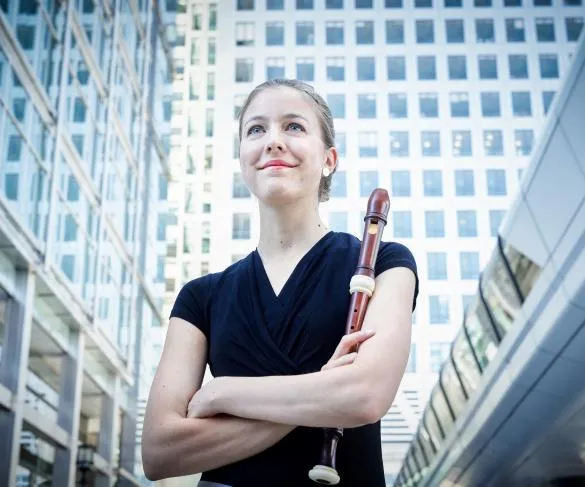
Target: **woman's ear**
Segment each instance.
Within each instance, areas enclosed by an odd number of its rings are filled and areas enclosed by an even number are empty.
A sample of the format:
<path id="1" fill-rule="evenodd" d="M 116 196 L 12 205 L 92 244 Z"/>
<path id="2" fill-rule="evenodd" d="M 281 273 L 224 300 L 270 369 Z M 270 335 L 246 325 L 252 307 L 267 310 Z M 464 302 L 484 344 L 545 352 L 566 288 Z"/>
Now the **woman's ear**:
<path id="1" fill-rule="evenodd" d="M 325 166 L 329 169 L 330 173 L 333 173 L 337 165 L 338 157 L 338 153 L 336 148 L 334 147 L 330 147 L 332 148 L 327 149 L 326 153 Z"/>

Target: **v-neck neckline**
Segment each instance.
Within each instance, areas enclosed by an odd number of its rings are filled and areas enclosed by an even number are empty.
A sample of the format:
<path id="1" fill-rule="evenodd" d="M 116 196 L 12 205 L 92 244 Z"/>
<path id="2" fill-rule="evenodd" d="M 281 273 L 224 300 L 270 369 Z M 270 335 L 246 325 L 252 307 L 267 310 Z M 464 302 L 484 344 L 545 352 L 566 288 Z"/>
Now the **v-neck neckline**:
<path id="1" fill-rule="evenodd" d="M 309 259 L 311 255 L 315 253 L 320 246 L 334 234 L 334 230 L 330 230 L 314 243 L 314 245 L 308 249 L 306 253 L 301 257 L 285 281 L 278 294 L 276 292 L 267 272 L 263 261 L 257 247 L 254 252 L 258 261 L 262 279 L 265 281 L 264 283 L 270 291 L 272 299 L 281 302 L 286 299 L 286 294 L 290 292 L 289 289 L 300 271 L 303 267 L 303 264 Z"/>

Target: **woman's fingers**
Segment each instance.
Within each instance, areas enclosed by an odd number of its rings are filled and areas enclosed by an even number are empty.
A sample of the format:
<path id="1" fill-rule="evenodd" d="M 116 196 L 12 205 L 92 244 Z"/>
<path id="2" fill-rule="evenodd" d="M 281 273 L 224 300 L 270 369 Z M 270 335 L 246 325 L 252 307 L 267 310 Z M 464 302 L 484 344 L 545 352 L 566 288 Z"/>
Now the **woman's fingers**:
<path id="1" fill-rule="evenodd" d="M 321 370 L 326 370 L 331 369 L 342 366 L 351 364 L 357 356 L 357 352 L 353 352 L 342 356 L 332 361 L 331 360 L 323 366 Z"/>
<path id="2" fill-rule="evenodd" d="M 329 362 L 334 361 L 343 356 L 353 351 L 354 347 L 362 343 L 373 336 L 376 333 L 372 330 L 360 330 L 360 331 L 349 334 L 343 336 L 329 361 Z"/>

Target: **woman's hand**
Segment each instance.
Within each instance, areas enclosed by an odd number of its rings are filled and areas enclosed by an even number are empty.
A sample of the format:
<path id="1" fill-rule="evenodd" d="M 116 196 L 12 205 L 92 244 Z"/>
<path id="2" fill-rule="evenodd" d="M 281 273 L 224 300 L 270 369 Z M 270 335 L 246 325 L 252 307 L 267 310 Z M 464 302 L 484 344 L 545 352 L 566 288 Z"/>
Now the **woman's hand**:
<path id="1" fill-rule="evenodd" d="M 373 336 L 376 333 L 372 330 L 360 330 L 360 331 L 349 334 L 343 336 L 333 354 L 329 360 L 321 369 L 322 371 L 346 365 L 353 363 L 358 353 L 354 351 L 357 346 Z"/>

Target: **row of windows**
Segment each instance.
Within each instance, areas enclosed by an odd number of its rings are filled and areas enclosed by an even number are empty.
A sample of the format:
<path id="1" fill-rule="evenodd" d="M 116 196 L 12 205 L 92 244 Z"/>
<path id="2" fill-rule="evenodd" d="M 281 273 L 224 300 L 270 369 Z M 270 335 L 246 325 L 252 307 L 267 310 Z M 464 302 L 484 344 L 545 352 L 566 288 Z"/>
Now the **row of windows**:
<path id="1" fill-rule="evenodd" d="M 415 71 L 410 71 L 406 56 L 387 56 L 382 58 L 371 56 L 357 56 L 355 62 L 355 81 L 376 81 L 380 74 L 376 64 L 385 63 L 385 79 L 391 81 L 412 81 L 415 76 L 418 81 L 435 81 L 444 79 L 455 80 L 468 80 L 468 57 L 464 55 L 447 55 L 443 60 L 445 68 L 444 72 L 435 55 L 418 55 L 415 60 Z M 476 68 L 470 78 L 484 80 L 496 80 L 500 78 L 497 55 L 482 54 L 477 56 Z M 523 54 L 511 54 L 507 56 L 508 76 L 510 80 L 529 79 L 529 57 Z M 537 59 L 540 79 L 558 79 L 560 75 L 558 54 L 553 53 L 540 53 Z M 324 73 L 328 81 L 346 81 L 345 69 L 346 58 L 339 56 L 325 58 Z M 315 82 L 315 58 L 309 56 L 295 58 L 295 78 L 309 82 Z M 254 58 L 235 58 L 235 83 L 249 83 L 254 81 Z M 272 57 L 266 59 L 266 79 L 282 78 L 286 76 L 286 61 L 284 57 Z"/>
<path id="2" fill-rule="evenodd" d="M 461 238 L 473 238 L 478 237 L 477 211 L 473 210 L 459 210 L 455 212 L 456 224 L 456 233 L 449 235 Z M 391 216 L 390 231 L 395 238 L 402 239 L 413 238 L 413 212 L 409 210 L 394 210 Z M 448 236 L 445 227 L 445 212 L 441 210 L 429 210 L 424 212 L 424 238 L 444 238 Z M 329 216 L 329 226 L 332 230 L 342 232 L 349 232 L 348 211 L 330 211 Z M 489 233 L 491 237 L 495 237 L 505 214 L 503 210 L 489 210 Z M 361 225 L 363 221 L 362 215 L 356 222 Z"/>
<path id="3" fill-rule="evenodd" d="M 357 155 L 361 158 L 370 158 L 385 157 L 387 153 L 391 158 L 407 158 L 412 156 L 429 157 L 469 157 L 481 155 L 485 157 L 501 157 L 510 151 L 505 150 L 504 134 L 501 129 L 483 130 L 482 136 L 482 151 L 473 150 L 472 135 L 471 131 L 465 130 L 455 130 L 451 132 L 450 150 L 448 154 L 441 146 L 441 133 L 437 131 L 421 131 L 420 136 L 420 148 L 416 153 L 412 150 L 410 140 L 411 134 L 407 131 L 390 131 L 387 145 L 389 151 L 381 150 L 377 132 L 357 132 Z M 515 156 L 529 156 L 532 152 L 534 141 L 534 133 L 532 129 L 515 129 L 513 135 L 513 148 Z M 340 157 L 346 157 L 346 142 L 344 133 L 337 133 L 336 138 L 336 146 Z M 239 158 L 239 137 L 234 135 L 234 159 Z"/>
<path id="4" fill-rule="evenodd" d="M 343 9 L 353 7 L 357 9 L 372 9 L 383 5 L 384 8 L 395 9 L 400 9 L 405 7 L 403 0 L 316 0 L 294 0 L 294 7 L 298 10 L 312 10 L 316 8 L 335 9 Z M 235 0 L 236 9 L 240 11 L 247 11 L 254 10 L 258 4 L 258 8 L 261 4 L 268 10 L 284 10 L 285 6 L 285 0 L 262 0 Z M 472 5 L 479 8 L 485 8 L 495 6 L 492 0 L 469 0 L 467 7 Z M 437 2 L 437 8 L 442 3 L 444 7 L 451 8 L 463 8 L 463 0 L 443 0 L 443 2 Z M 433 0 L 412 0 L 412 2 L 407 2 L 417 8 L 433 8 Z M 537 6 L 553 6 L 553 0 L 527 0 L 526 6 L 532 5 Z M 523 0 L 502 0 L 501 5 L 505 7 L 519 7 L 523 6 Z M 569 7 L 582 5 L 583 0 L 559 0 L 558 3 Z M 172 2 L 176 2 L 176 0 L 167 0 L 167 3 Z"/>
<path id="5" fill-rule="evenodd" d="M 454 196 L 476 196 L 475 172 L 470 169 L 458 169 L 453 172 Z M 447 196 L 447 192 L 443 188 L 443 175 L 441 170 L 423 170 L 422 175 L 422 194 L 426 197 L 440 197 Z M 506 180 L 506 171 L 502 169 L 487 169 L 485 173 L 486 191 L 487 196 L 506 196 L 508 192 Z M 392 197 L 409 197 L 413 196 L 411 189 L 411 175 L 409 170 L 396 170 L 391 172 L 390 192 Z M 379 186 L 379 171 L 359 171 L 359 195 L 364 198 L 369 197 L 372 191 Z M 345 171 L 338 171 L 333 175 L 330 194 L 332 198 L 347 198 L 347 179 Z M 250 193 L 242 178 L 241 173 L 233 173 L 232 197 L 236 199 L 250 198 Z"/>
<path id="6" fill-rule="evenodd" d="M 412 21 L 413 30 L 411 35 L 402 19 L 385 20 L 385 43 L 389 45 L 397 45 L 414 42 L 420 44 L 448 43 L 459 44 L 471 41 L 466 34 L 464 19 L 444 19 L 444 36 L 440 34 L 433 19 L 417 19 Z M 325 21 L 325 38 L 321 41 L 316 39 L 314 21 L 296 21 L 295 26 L 295 42 L 297 46 L 312 46 L 323 43 L 330 46 L 348 45 L 345 33 L 345 21 Z M 505 40 L 510 43 L 523 43 L 527 41 L 527 28 L 525 18 L 504 18 Z M 554 17 L 539 17 L 534 20 L 534 37 L 538 42 L 556 42 L 558 37 Z M 495 43 L 498 36 L 494 19 L 480 18 L 474 20 L 475 42 L 480 43 Z M 242 21 L 235 24 L 235 46 L 254 46 L 256 42 L 256 22 Z M 265 22 L 265 39 L 263 44 L 267 46 L 285 46 L 285 23 L 281 21 Z M 356 20 L 354 28 L 356 45 L 370 45 L 375 43 L 375 22 L 368 20 Z M 567 42 L 576 42 L 582 30 L 584 21 L 583 17 L 572 17 L 564 18 L 564 34 Z M 529 36 L 533 35 L 530 31 Z"/>
<path id="7" fill-rule="evenodd" d="M 432 391 L 397 479 L 396 487 L 409 487 L 417 485 L 425 476 L 437 455 L 444 447 L 445 439 L 449 437 L 458 418 L 464 414 L 469 400 L 481 385 L 482 376 L 495 356 L 502 341 L 514 323 L 516 317 L 540 274 L 540 268 L 520 251 L 499 238 L 493 254 L 480 279 L 477 293 L 466 307 L 462 327 L 455 338 L 441 367 L 438 380 Z M 435 311 L 440 312 L 440 303 L 435 303 Z"/>
<path id="8" fill-rule="evenodd" d="M 431 119 L 446 115 L 440 114 L 441 94 L 434 92 L 426 92 L 418 93 L 417 99 L 413 100 L 414 95 L 409 96 L 406 92 L 388 93 L 386 112 L 389 119 L 402 119 L 413 118 L 415 109 L 420 118 Z M 536 113 L 533 109 L 533 93 L 523 91 L 513 91 L 509 97 L 509 105 L 505 106 L 504 113 L 509 113 L 517 117 L 529 117 Z M 449 114 L 451 118 L 467 118 L 472 116 L 470 105 L 470 96 L 468 92 L 452 92 L 448 94 Z M 501 102 L 502 96 L 500 92 L 485 91 L 478 94 L 480 113 L 482 117 L 498 117 L 502 115 Z M 374 119 L 384 116 L 378 112 L 377 94 L 357 94 L 357 116 L 361 119 Z M 532 147 L 533 135 L 531 130 L 519 129 L 514 132 L 514 143 L 519 151 L 519 155 L 528 155 Z M 345 95 L 341 94 L 330 94 L 326 98 L 334 118 L 346 118 Z M 453 131 L 454 146 L 459 144 L 457 155 L 471 154 L 471 135 L 469 131 Z M 543 91 L 540 97 L 544 116 L 548 113 L 554 97 L 555 91 Z M 238 118 L 245 96 L 237 95 L 234 101 L 234 119 Z M 339 133 L 337 138 L 339 145 L 345 145 L 338 141 L 345 134 Z M 409 137 L 400 135 L 395 138 L 402 140 Z M 484 136 L 485 140 L 489 135 L 494 138 L 493 131 Z M 371 136 L 363 136 L 365 141 Z M 365 143 L 364 146 L 376 145 Z M 461 139 L 457 144 L 455 139 Z"/>

